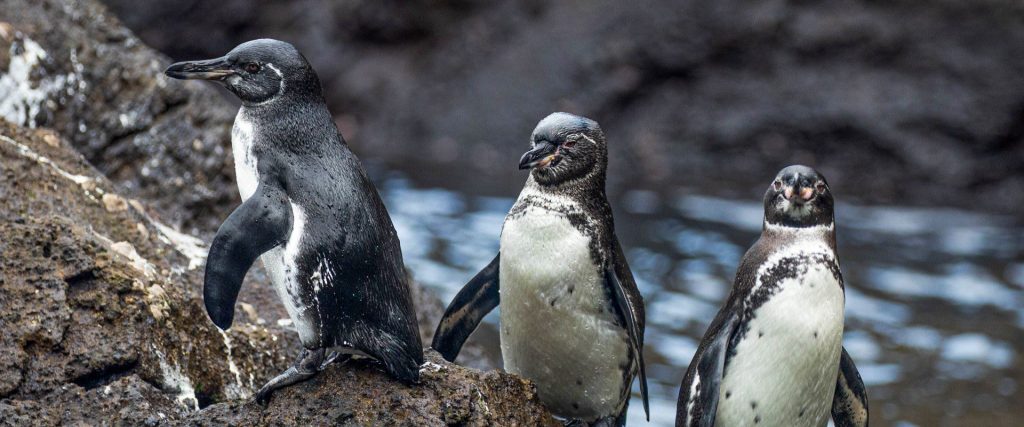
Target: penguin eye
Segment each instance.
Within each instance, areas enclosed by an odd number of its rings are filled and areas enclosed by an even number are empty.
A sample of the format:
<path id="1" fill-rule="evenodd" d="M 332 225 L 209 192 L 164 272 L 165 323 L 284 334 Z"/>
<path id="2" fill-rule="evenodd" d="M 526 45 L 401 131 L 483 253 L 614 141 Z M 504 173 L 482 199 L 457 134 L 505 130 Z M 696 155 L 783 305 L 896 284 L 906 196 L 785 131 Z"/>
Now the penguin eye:
<path id="1" fill-rule="evenodd" d="M 815 187 L 816 191 L 820 194 L 824 193 L 827 189 L 827 187 L 824 182 L 818 181 L 815 185 Z"/>
<path id="2" fill-rule="evenodd" d="M 781 180 L 775 180 L 772 185 L 774 190 L 777 191 L 781 190 L 783 184 L 782 184 Z"/>
<path id="3" fill-rule="evenodd" d="M 251 73 L 255 73 L 259 72 L 261 68 L 259 64 L 254 62 L 250 62 L 244 65 L 244 67 L 247 72 Z"/>
<path id="4" fill-rule="evenodd" d="M 563 143 L 563 147 L 567 148 L 571 148 L 576 145 L 577 140 L 575 139 L 570 139 Z"/>

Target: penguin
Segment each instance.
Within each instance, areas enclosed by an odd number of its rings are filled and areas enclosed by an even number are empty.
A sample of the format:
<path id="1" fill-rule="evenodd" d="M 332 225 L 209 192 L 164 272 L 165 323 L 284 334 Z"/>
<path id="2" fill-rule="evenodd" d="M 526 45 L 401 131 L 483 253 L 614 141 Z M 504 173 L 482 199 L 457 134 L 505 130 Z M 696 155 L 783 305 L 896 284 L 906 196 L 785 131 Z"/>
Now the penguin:
<path id="1" fill-rule="evenodd" d="M 682 381 L 677 407 L 676 426 L 824 426 L 831 414 L 836 426 L 868 426 L 868 403 L 865 388 L 853 360 L 842 346 L 845 294 L 836 248 L 833 195 L 824 176 L 810 167 L 796 165 L 781 169 L 765 193 L 763 233 L 741 260 L 732 289 L 723 307 L 712 321 Z"/>
<path id="2" fill-rule="evenodd" d="M 612 212 L 605 193 L 607 150 L 605 136 L 596 121 L 566 113 L 553 113 L 539 122 L 530 139 L 531 149 L 521 157 L 518 168 L 530 170 L 525 186 L 503 223 L 498 255 L 464 286 L 447 308 L 431 343 L 445 359 L 453 362 L 465 341 L 486 314 L 500 304 L 500 344 L 505 370 L 534 381 L 541 401 L 555 414 L 575 424 L 624 425 L 633 380 L 639 374 L 644 410 L 649 411 L 643 354 L 644 304 L 614 230 Z"/>
<path id="3" fill-rule="evenodd" d="M 221 224 L 211 245 L 205 271 L 203 298 L 208 317 L 222 330 L 231 327 L 236 299 L 245 275 L 257 257 L 261 258 L 273 285 L 299 335 L 303 349 L 292 367 L 268 382 L 255 395 L 256 401 L 265 404 L 275 390 L 310 378 L 339 355 L 346 358 L 354 354 L 375 358 L 391 376 L 405 383 L 417 383 L 424 356 L 397 233 L 377 191 L 339 133 L 324 100 L 318 76 L 302 54 L 289 43 L 268 39 L 245 42 L 218 59 L 174 63 L 164 73 L 171 78 L 208 80 L 221 84 L 242 100 L 231 134 L 237 182 L 243 203 Z"/>

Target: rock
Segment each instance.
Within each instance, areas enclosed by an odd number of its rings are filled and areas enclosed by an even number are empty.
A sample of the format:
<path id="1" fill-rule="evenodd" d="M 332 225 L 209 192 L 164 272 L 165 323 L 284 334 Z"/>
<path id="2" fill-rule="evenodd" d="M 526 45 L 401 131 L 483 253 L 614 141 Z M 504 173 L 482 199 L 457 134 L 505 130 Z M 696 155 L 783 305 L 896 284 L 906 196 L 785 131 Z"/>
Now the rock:
<path id="1" fill-rule="evenodd" d="M 0 425 L 20 426 L 31 425 L 91 425 L 101 422 L 117 421 L 116 425 L 153 426 L 178 424 L 181 420 L 181 408 L 156 386 L 143 380 L 138 375 L 131 375 L 114 380 L 107 385 L 90 388 L 70 386 L 60 388 L 47 395 L 46 400 L 30 400 L 8 399 L 0 400 Z"/>
<path id="2" fill-rule="evenodd" d="M 170 228 L 137 208 L 107 209 L 114 188 L 65 143 L 52 146 L 45 131 L 28 132 L 0 120 L 0 194 L 6 206 L 0 213 L 0 307 L 0 347 L 2 374 L 0 378 L 0 420 L 19 415 L 46 425 L 52 420 L 122 419 L 130 422 L 137 413 L 158 418 L 157 409 L 170 421 L 212 402 L 249 396 L 257 379 L 263 380 L 288 366 L 293 352 L 293 332 L 272 325 L 260 326 L 240 320 L 228 333 L 222 333 L 207 320 L 200 297 L 202 261 L 190 258 L 206 252 L 199 240 L 169 232 Z M 30 410 L 38 405 L 82 400 L 81 410 L 56 407 L 41 411 Z M 121 406 L 104 397 L 113 393 L 124 398 L 125 393 L 141 397 Z M 113 417 L 117 411 L 130 411 L 132 417 Z"/>
<path id="3" fill-rule="evenodd" d="M 266 410 L 245 402 L 254 389 L 289 365 L 299 345 L 294 332 L 275 322 L 259 322 L 260 315 L 278 318 L 274 308 L 247 300 L 266 281 L 249 282 L 238 308 L 242 312 L 229 332 L 221 332 L 206 318 L 201 299 L 202 259 L 195 258 L 206 253 L 200 240 L 180 233 L 148 214 L 143 202 L 115 193 L 116 186 L 93 169 L 65 140 L 54 146 L 44 130 L 23 129 L 0 119 L 0 199 L 6 202 L 0 213 L 0 389 L 0 425 L 94 424 L 114 420 L 124 425 L 320 424 L 324 423 L 430 425 L 445 423 L 472 425 L 510 424 L 553 425 L 554 420 L 540 405 L 531 384 L 512 375 L 481 372 L 448 364 L 432 352 L 420 385 L 406 386 L 388 378 L 371 360 L 359 360 L 332 367 L 312 381 L 279 392 Z M 128 200 L 123 209 L 107 209 L 111 196 Z M 417 302 L 428 298 L 418 293 Z"/>
<path id="4" fill-rule="evenodd" d="M 113 194 L 103 194 L 102 199 L 103 203 L 107 210 L 111 212 L 123 211 L 127 209 L 128 205 L 126 200 L 121 197 Z"/>
<path id="5" fill-rule="evenodd" d="M 609 0 L 589 2 L 317 0 L 252 6 L 245 0 L 192 3 L 162 0 L 139 7 L 133 0 L 103 0 L 150 44 L 178 59 L 212 57 L 247 39 L 270 36 L 292 41 L 306 54 L 323 78 L 328 101 L 349 142 L 365 158 L 378 158 L 415 176 L 420 182 L 511 195 L 522 181 L 508 178 L 536 121 L 553 110 L 567 110 L 596 118 L 608 133 L 611 152 L 610 190 L 618 192 L 637 185 L 757 199 L 770 178 L 784 165 L 800 162 L 819 166 L 845 201 L 966 207 L 1015 213 L 1024 200 L 1024 62 L 1019 46 L 1024 45 L 1024 6 L 1010 0 L 913 2 L 653 1 L 642 4 Z"/>
<path id="6" fill-rule="evenodd" d="M 239 202 L 233 182 L 229 135 L 236 107 L 210 87 L 191 82 L 169 84 L 162 71 L 170 61 L 146 46 L 95 1 L 35 0 L 10 0 L 0 11 L 0 116 L 10 122 L 32 128 L 45 127 L 56 130 L 112 181 L 117 190 L 129 198 L 146 200 L 159 216 L 176 228 L 208 236 Z"/>
<path id="7" fill-rule="evenodd" d="M 266 408 L 250 402 L 234 402 L 213 405 L 194 414 L 188 420 L 189 425 L 254 425 L 273 424 L 296 425 L 379 425 L 423 426 L 446 425 L 485 426 L 499 425 L 516 426 L 562 426 L 542 408 L 532 384 L 518 377 L 495 371 L 485 373 L 446 362 L 434 350 L 427 352 L 427 362 L 421 372 L 421 384 L 410 386 L 397 385 L 381 370 L 372 368 L 365 359 L 346 363 L 344 367 L 332 365 L 318 376 L 306 382 L 277 392 Z"/>

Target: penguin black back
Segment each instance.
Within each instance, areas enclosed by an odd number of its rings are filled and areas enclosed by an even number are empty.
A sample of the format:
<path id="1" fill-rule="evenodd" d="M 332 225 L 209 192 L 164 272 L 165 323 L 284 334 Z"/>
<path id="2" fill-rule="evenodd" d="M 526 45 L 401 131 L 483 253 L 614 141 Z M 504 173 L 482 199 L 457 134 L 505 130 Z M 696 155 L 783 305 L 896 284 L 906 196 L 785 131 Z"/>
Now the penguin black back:
<path id="1" fill-rule="evenodd" d="M 324 358 L 324 350 L 339 347 L 342 352 L 367 354 L 382 362 L 390 374 L 406 382 L 416 381 L 423 359 L 416 319 L 397 235 L 383 202 L 358 161 L 342 139 L 325 104 L 317 75 L 302 55 L 289 43 L 264 39 L 243 43 L 221 58 L 173 64 L 166 72 L 170 77 L 203 79 L 219 82 L 243 101 L 231 135 L 242 204 L 221 227 L 211 247 L 203 296 L 212 319 L 223 329 L 231 325 L 234 302 L 246 270 L 261 253 L 263 262 L 298 331 L 305 350 L 293 368 L 267 384 L 257 397 L 266 398 L 274 389 L 312 376 Z"/>

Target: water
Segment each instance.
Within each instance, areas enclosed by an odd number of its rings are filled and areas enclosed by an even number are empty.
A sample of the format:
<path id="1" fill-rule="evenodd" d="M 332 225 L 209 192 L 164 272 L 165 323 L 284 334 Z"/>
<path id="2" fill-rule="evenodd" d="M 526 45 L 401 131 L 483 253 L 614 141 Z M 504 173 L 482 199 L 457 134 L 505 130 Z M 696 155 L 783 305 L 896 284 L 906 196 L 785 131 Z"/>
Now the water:
<path id="1" fill-rule="evenodd" d="M 1011 218 L 955 210 L 854 206 L 840 203 L 837 207 L 839 254 L 846 283 L 846 347 L 856 362 L 868 388 L 873 425 L 1011 425 L 1023 416 L 1021 388 L 1024 376 L 1024 226 Z M 760 200 L 730 200 L 693 195 L 668 196 L 649 190 L 632 190 L 612 197 L 618 233 L 647 305 L 646 356 L 651 394 L 651 424 L 644 424 L 637 386 L 630 410 L 630 425 L 673 426 L 678 387 L 702 334 L 728 292 L 740 258 L 760 233 L 762 210 Z M 401 238 L 406 262 L 419 281 L 436 290 L 446 302 L 496 254 L 501 224 L 515 197 L 485 197 L 449 189 L 423 188 L 397 174 L 378 181 Z M 474 339 L 486 346 L 499 366 L 495 326 L 499 317 L 493 312 Z"/>

